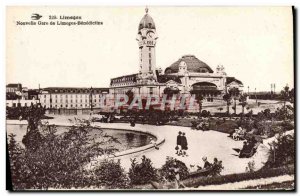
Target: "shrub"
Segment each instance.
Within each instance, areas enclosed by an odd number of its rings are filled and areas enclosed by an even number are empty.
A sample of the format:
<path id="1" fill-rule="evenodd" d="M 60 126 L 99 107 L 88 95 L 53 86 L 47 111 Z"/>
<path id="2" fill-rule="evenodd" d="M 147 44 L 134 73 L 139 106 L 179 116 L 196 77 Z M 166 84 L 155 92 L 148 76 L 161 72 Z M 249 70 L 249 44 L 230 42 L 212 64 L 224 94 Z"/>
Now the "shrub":
<path id="1" fill-rule="evenodd" d="M 117 150 L 109 147 L 104 148 L 104 145 L 111 144 L 115 142 L 113 137 L 106 135 L 105 138 L 101 131 L 98 136 L 100 140 L 96 142 L 88 136 L 91 129 L 88 123 L 81 122 L 78 125 L 70 127 L 68 131 L 57 135 L 55 126 L 46 125 L 36 130 L 34 129 L 29 131 L 26 135 L 30 134 L 34 131 L 39 132 L 42 138 L 42 141 L 34 141 L 32 136 L 28 143 L 36 143 L 39 145 L 28 145 L 24 148 L 17 145 L 13 138 L 13 135 L 10 136 L 9 144 L 9 150 L 11 163 L 11 172 L 13 175 L 12 182 L 14 190 L 35 189 L 62 188 L 79 188 L 93 186 L 94 181 L 90 179 L 88 172 L 83 168 L 90 162 L 91 158 L 105 154 L 109 154 L 114 152 Z"/>
<path id="2" fill-rule="evenodd" d="M 247 166 L 248 165 L 246 168 L 246 172 L 247 172 L 251 173 L 255 171 L 255 164 L 254 160 L 249 162 L 248 162 Z"/>
<path id="3" fill-rule="evenodd" d="M 215 162 L 213 163 L 211 171 L 209 175 L 213 176 L 217 176 L 221 174 L 221 172 L 224 168 L 223 164 L 222 166 L 222 161 L 218 161 L 215 157 Z"/>
<path id="4" fill-rule="evenodd" d="M 10 165 L 9 165 L 11 173 L 11 178 L 12 186 L 15 187 L 24 187 L 23 182 L 23 178 L 21 178 L 19 177 L 25 175 L 24 170 L 25 172 L 23 161 L 23 157 L 24 153 L 23 152 L 23 148 L 17 143 L 15 139 L 16 135 L 12 134 L 10 134 L 11 135 L 8 135 L 9 139 L 8 141 L 8 145 L 9 161 Z"/>
<path id="5" fill-rule="evenodd" d="M 224 112 L 215 112 L 214 115 L 216 117 L 228 117 L 229 116 L 228 113 Z"/>
<path id="6" fill-rule="evenodd" d="M 246 117 L 252 118 L 253 114 L 253 110 L 250 110 L 246 115 Z M 247 107 L 247 111 L 248 110 L 251 108 Z"/>
<path id="7" fill-rule="evenodd" d="M 272 177 L 288 174 L 295 174 L 295 169 L 292 165 L 292 167 L 269 168 L 264 168 L 257 171 L 245 173 L 233 174 L 211 177 L 201 177 L 189 178 L 185 180 L 182 182 L 185 186 L 190 187 L 195 187 L 209 185 L 217 185 L 221 184 L 238 182 L 248 180 L 249 180 Z"/>
<path id="8" fill-rule="evenodd" d="M 295 159 L 295 139 L 293 135 L 286 134 L 286 135 L 279 134 L 278 138 L 277 136 L 277 141 L 275 141 L 270 145 L 272 146 L 269 159 L 269 163 L 268 164 L 272 167 L 276 167 L 284 165 L 287 165 L 291 163 L 294 163 Z"/>
<path id="9" fill-rule="evenodd" d="M 173 181 L 175 176 L 172 174 L 172 170 L 174 163 L 175 161 L 179 169 L 179 172 L 180 180 L 186 179 L 188 177 L 189 173 L 189 171 L 187 167 L 184 163 L 179 160 L 175 159 L 172 157 L 167 157 L 166 162 L 162 167 L 160 171 L 162 177 L 163 177 L 169 181 Z"/>
<path id="10" fill-rule="evenodd" d="M 28 119 L 28 117 L 33 116 L 39 116 L 42 118 L 46 117 L 44 116 L 45 112 L 45 108 L 40 105 L 41 104 L 35 105 L 32 104 L 30 107 L 6 107 L 6 118 L 9 119 L 20 119 L 21 116 L 23 120 L 24 119 Z"/>
<path id="11" fill-rule="evenodd" d="M 201 113 L 201 117 L 202 117 L 206 118 L 204 117 L 210 117 L 211 115 L 209 111 L 205 110 L 204 109 Z"/>
<path id="12" fill-rule="evenodd" d="M 277 120 L 285 120 L 289 119 L 290 120 L 294 120 L 294 108 L 291 106 L 287 105 L 286 107 L 278 108 L 276 109 L 278 110 L 276 110 L 274 115 Z"/>
<path id="13" fill-rule="evenodd" d="M 293 123 L 292 123 L 285 121 L 281 123 L 280 126 L 282 126 L 283 130 L 287 131 L 290 130 L 294 129 L 294 127 Z"/>
<path id="14" fill-rule="evenodd" d="M 131 159 L 131 167 L 129 170 L 129 176 L 131 183 L 136 185 L 149 183 L 150 181 L 154 181 L 158 180 L 157 169 L 154 168 L 150 159 L 145 157 L 146 156 L 142 156 L 142 162 L 137 164 L 136 159 L 137 158 Z"/>
<path id="15" fill-rule="evenodd" d="M 104 160 L 104 161 L 100 163 L 100 165 L 96 167 L 94 172 L 96 177 L 96 185 L 100 186 L 104 186 L 107 189 L 123 189 L 128 188 L 129 182 L 129 180 L 126 175 L 123 168 L 122 168 L 120 164 L 120 160 L 116 161 L 112 160 Z"/>

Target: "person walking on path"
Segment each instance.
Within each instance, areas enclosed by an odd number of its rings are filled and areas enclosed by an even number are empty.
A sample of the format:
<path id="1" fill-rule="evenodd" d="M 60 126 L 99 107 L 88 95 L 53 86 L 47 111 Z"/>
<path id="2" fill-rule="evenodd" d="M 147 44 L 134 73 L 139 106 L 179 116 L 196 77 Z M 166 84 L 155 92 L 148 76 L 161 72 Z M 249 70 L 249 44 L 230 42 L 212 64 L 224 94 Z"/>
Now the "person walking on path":
<path id="1" fill-rule="evenodd" d="M 183 153 L 184 154 L 181 156 L 185 157 L 183 156 L 188 156 L 186 152 L 188 150 L 188 146 L 187 139 L 185 135 L 185 133 L 182 133 L 181 141 L 181 145 Z"/>
<path id="2" fill-rule="evenodd" d="M 182 143 L 181 145 L 182 141 L 182 135 L 181 137 L 182 132 L 180 130 L 177 137 L 177 140 L 175 150 L 177 151 L 176 154 L 180 156 L 182 153 L 182 145 L 181 147 Z"/>

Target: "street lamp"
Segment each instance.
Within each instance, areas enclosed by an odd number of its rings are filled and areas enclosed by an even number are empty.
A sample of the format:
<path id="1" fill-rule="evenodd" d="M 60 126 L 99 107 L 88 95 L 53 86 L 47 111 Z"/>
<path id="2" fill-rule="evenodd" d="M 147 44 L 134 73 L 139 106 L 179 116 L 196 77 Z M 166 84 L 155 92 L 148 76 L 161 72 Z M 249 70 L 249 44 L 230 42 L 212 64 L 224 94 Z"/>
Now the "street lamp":
<path id="1" fill-rule="evenodd" d="M 255 89 L 255 94 L 256 102 L 257 104 L 257 99 L 256 88 Z"/>
<path id="2" fill-rule="evenodd" d="M 91 111 L 93 111 L 93 104 L 92 99 L 93 89 L 91 86 L 90 91 L 90 103 Z"/>

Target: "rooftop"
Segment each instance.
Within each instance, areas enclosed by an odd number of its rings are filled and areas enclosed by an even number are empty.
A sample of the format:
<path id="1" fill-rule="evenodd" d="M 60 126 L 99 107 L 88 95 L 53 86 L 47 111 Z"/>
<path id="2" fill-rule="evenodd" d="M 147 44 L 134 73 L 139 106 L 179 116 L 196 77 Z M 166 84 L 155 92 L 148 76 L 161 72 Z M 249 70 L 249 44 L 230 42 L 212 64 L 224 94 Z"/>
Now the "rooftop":
<path id="1" fill-rule="evenodd" d="M 186 63 L 187 67 L 187 71 L 197 73 L 213 73 L 213 71 L 207 64 L 203 62 L 193 55 L 185 55 L 183 56 L 175 62 L 165 69 L 165 74 L 177 73 L 179 70 L 179 64 L 183 61 Z"/>

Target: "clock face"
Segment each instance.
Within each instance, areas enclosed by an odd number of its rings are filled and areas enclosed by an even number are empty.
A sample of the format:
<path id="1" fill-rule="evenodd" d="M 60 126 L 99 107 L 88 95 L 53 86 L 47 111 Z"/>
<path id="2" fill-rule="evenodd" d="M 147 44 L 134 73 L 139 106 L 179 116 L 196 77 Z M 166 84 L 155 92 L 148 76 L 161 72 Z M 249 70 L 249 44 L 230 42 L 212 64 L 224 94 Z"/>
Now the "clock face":
<path id="1" fill-rule="evenodd" d="M 150 38 L 154 38 L 155 36 L 154 32 L 151 31 L 147 33 L 147 37 Z"/>

